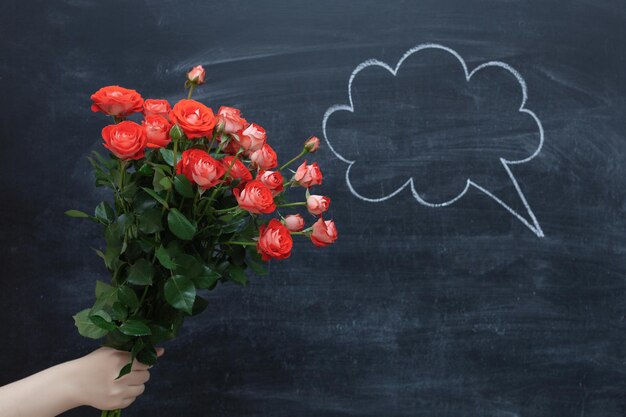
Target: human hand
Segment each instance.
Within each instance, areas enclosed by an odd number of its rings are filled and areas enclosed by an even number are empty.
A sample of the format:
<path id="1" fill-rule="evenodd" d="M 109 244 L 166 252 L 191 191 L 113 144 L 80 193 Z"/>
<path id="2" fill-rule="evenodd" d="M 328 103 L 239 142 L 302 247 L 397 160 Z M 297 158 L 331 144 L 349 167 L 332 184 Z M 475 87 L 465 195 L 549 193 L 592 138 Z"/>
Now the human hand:
<path id="1" fill-rule="evenodd" d="M 74 375 L 71 382 L 75 400 L 78 404 L 91 406 L 103 410 L 111 410 L 125 408 L 134 402 L 136 398 L 144 392 L 146 383 L 150 379 L 149 366 L 135 361 L 129 374 L 117 379 L 120 369 L 130 361 L 130 353 L 117 350 L 110 348 L 104 347 L 69 363 Z M 163 356 L 164 348 L 157 348 L 157 357 Z"/>
<path id="2" fill-rule="evenodd" d="M 49 417 L 56 416 L 70 409 L 84 405 L 89 405 L 106 411 L 128 407 L 145 389 L 145 384 L 150 377 L 147 365 L 135 361 L 130 373 L 116 380 L 122 367 L 130 361 L 130 353 L 108 348 L 101 348 L 83 357 L 57 365 L 0 388 L 0 416 L 41 417 Z M 165 351 L 161 348 L 157 348 L 157 356 L 161 357 Z"/>

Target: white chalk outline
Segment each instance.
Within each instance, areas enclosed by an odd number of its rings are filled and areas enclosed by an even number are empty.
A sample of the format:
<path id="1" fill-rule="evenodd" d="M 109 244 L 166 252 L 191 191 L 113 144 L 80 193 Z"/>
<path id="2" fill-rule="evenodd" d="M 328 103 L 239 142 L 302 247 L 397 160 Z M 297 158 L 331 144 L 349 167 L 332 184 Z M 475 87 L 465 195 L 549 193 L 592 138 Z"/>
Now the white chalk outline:
<path id="1" fill-rule="evenodd" d="M 391 198 L 399 193 L 409 185 L 414 198 L 422 205 L 430 207 L 444 207 L 452 204 L 465 195 L 471 185 L 491 198 L 503 207 L 519 220 L 536 235 L 541 238 L 544 234 L 515 177 L 508 166 L 528 162 L 538 155 L 543 147 L 544 139 L 544 131 L 541 121 L 534 112 L 525 108 L 527 97 L 527 85 L 520 73 L 508 64 L 498 61 L 491 61 L 480 65 L 469 73 L 465 60 L 456 51 L 443 45 L 432 43 L 424 43 L 410 49 L 403 55 L 394 69 L 384 62 L 374 59 L 369 59 L 359 64 L 351 73 L 348 84 L 349 104 L 336 104 L 328 108 L 324 115 L 322 125 L 324 138 L 332 152 L 342 161 L 349 165 L 346 171 L 346 182 L 353 195 L 365 201 L 372 202 L 380 202 Z M 464 188 L 456 197 L 441 203 L 430 203 L 423 199 L 415 189 L 412 176 L 404 184 L 390 194 L 380 198 L 368 198 L 358 193 L 351 184 L 349 176 L 351 167 L 357 160 L 352 161 L 345 158 L 334 149 L 327 135 L 326 128 L 329 117 L 336 111 L 348 111 L 354 114 L 354 108 L 352 96 L 352 83 L 359 72 L 370 66 L 378 66 L 387 70 L 395 77 L 403 62 L 410 56 L 425 49 L 437 49 L 445 51 L 457 58 L 463 69 L 468 83 L 474 74 L 485 68 L 492 67 L 499 67 L 511 73 L 517 79 L 522 91 L 522 101 L 518 111 L 527 114 L 533 118 L 539 129 L 540 139 L 538 147 L 529 157 L 519 160 L 508 160 L 501 157 L 500 161 L 511 180 L 532 221 L 532 224 L 503 201 L 489 191 L 473 181 L 468 177 Z"/>

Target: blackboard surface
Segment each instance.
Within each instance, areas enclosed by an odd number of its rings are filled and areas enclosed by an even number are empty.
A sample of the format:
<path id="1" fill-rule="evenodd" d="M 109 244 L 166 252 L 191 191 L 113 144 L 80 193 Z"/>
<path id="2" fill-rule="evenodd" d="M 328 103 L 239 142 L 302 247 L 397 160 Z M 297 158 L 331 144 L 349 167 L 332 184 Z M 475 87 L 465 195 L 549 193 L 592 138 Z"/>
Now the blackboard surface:
<path id="1" fill-rule="evenodd" d="M 341 237 L 334 247 L 319 251 L 303 239 L 289 260 L 272 263 L 270 276 L 253 278 L 247 289 L 225 285 L 212 293 L 210 309 L 187 325 L 154 372 L 147 392 L 126 412 L 126 416 L 370 416 L 609 417 L 626 415 L 626 258 L 626 3 L 617 0 L 505 1 L 432 0 L 414 1 L 177 1 L 3 1 L 0 31 L 0 244 L 0 327 L 0 385 L 53 364 L 86 353 L 97 346 L 77 335 L 70 315 L 91 304 L 95 279 L 106 279 L 104 267 L 90 248 L 102 245 L 99 228 L 63 216 L 68 208 L 90 209 L 107 195 L 94 188 L 85 155 L 100 147 L 99 132 L 105 120 L 89 111 L 89 95 L 103 85 L 117 84 L 140 91 L 144 97 L 180 99 L 184 72 L 197 63 L 206 66 L 208 81 L 195 96 L 215 108 L 232 104 L 268 130 L 271 142 L 284 160 L 299 151 L 303 139 L 312 133 L 324 138 L 323 119 L 328 114 L 324 147 L 314 156 L 325 172 L 324 184 L 318 191 L 332 196 L 332 213 Z M 407 50 L 425 44 L 441 45 L 409 55 L 394 75 L 382 65 L 367 65 L 353 78 L 353 112 L 349 111 L 348 81 L 358 65 L 372 58 L 394 69 Z M 493 61 L 506 64 L 482 67 L 468 81 L 462 63 L 471 71 Z M 92 416 L 98 413 L 84 407 L 67 416 Z M 523 80 L 528 96 L 523 112 Z M 390 198 L 411 177 L 413 182 Z"/>

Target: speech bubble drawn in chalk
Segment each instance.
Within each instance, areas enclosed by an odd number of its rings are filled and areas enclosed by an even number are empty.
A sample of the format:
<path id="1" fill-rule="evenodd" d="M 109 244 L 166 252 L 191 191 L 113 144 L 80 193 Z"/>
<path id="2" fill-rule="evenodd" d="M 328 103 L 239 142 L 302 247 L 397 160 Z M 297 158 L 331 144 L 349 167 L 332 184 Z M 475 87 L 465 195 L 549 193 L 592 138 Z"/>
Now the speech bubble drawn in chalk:
<path id="1" fill-rule="evenodd" d="M 528 98 L 528 94 L 526 82 L 518 71 L 506 63 L 499 61 L 492 61 L 484 63 L 469 71 L 466 62 L 455 50 L 439 44 L 425 43 L 416 46 L 406 51 L 394 68 L 386 63 L 376 59 L 369 59 L 359 64 L 351 73 L 348 84 L 348 90 L 349 104 L 334 104 L 326 110 L 322 123 L 323 134 L 328 146 L 338 159 L 348 164 L 345 176 L 347 185 L 352 194 L 363 201 L 372 202 L 383 202 L 393 197 L 409 186 L 415 200 L 425 206 L 435 208 L 449 206 L 463 197 L 472 186 L 495 201 L 526 226 L 538 237 L 544 237 L 544 233 L 509 165 L 528 163 L 540 153 L 544 142 L 544 129 L 538 116 L 532 111 L 525 107 Z M 458 60 L 464 72 L 465 81 L 469 83 L 473 76 L 483 69 L 495 67 L 506 71 L 512 75 L 519 85 L 522 95 L 521 103 L 518 109 L 519 113 L 523 113 L 531 117 L 537 127 L 538 133 L 538 143 L 536 149 L 528 156 L 522 159 L 506 159 L 500 156 L 499 160 L 527 212 L 530 221 L 490 191 L 468 177 L 465 181 L 465 185 L 461 192 L 446 201 L 434 203 L 428 201 L 420 195 L 415 188 L 413 177 L 410 178 L 394 191 L 380 198 L 371 198 L 363 195 L 356 190 L 350 178 L 351 169 L 356 161 L 347 158 L 340 154 L 333 146 L 327 132 L 328 121 L 334 112 L 343 111 L 354 113 L 353 90 L 353 82 L 359 73 L 369 67 L 381 67 L 396 77 L 405 60 L 412 55 L 425 50 L 439 50 L 449 53 Z"/>

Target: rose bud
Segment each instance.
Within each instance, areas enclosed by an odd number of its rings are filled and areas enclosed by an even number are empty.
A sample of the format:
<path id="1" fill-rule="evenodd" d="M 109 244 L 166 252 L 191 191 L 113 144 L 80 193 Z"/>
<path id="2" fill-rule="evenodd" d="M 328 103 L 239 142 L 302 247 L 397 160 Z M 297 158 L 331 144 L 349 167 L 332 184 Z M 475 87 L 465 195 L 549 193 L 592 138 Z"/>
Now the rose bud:
<path id="1" fill-rule="evenodd" d="M 320 144 L 320 139 L 315 136 L 311 136 L 307 141 L 305 141 L 304 147 L 308 153 L 314 153 L 319 148 Z"/>
<path id="2" fill-rule="evenodd" d="M 162 116 L 155 114 L 149 114 L 142 123 L 146 131 L 147 141 L 147 146 L 150 148 L 155 148 L 166 147 L 171 141 L 169 134 L 171 123 Z"/>
<path id="3" fill-rule="evenodd" d="M 239 134 L 239 143 L 246 153 L 251 153 L 261 149 L 266 142 L 266 133 L 265 129 L 258 125 L 252 123 Z"/>
<path id="4" fill-rule="evenodd" d="M 152 115 L 158 115 L 162 116 L 167 119 L 171 110 L 170 104 L 167 100 L 161 99 L 146 99 L 143 104 L 143 113 L 145 117 Z"/>
<path id="5" fill-rule="evenodd" d="M 271 259 L 284 259 L 289 257 L 293 245 L 293 241 L 289 231 L 286 226 L 276 219 L 271 219 L 267 225 L 262 225 L 259 230 L 259 237 L 257 243 L 257 251 L 261 256 L 263 261 L 267 261 Z"/>
<path id="6" fill-rule="evenodd" d="M 124 121 L 117 124 L 105 126 L 102 131 L 102 137 L 104 141 L 104 146 L 112 152 L 117 157 L 124 160 L 136 160 L 145 157 L 145 148 L 147 144 L 147 138 L 145 130 L 141 125 L 131 121 Z"/>
<path id="7" fill-rule="evenodd" d="M 309 212 L 314 215 L 320 215 L 328 209 L 330 204 L 330 198 L 324 196 L 318 195 L 310 195 L 307 199 L 306 204 Z"/>
<path id="8" fill-rule="evenodd" d="M 255 178 L 259 180 L 271 190 L 274 196 L 284 191 L 283 182 L 284 180 L 280 172 L 276 171 L 260 171 Z"/>
<path id="9" fill-rule="evenodd" d="M 94 112 L 101 112 L 112 116 L 121 117 L 125 117 L 131 114 L 141 111 L 144 101 L 140 94 L 136 90 L 128 89 L 118 86 L 108 86 L 100 89 L 91 95 L 92 104 L 91 109 Z"/>
<path id="10" fill-rule="evenodd" d="M 263 183 L 257 180 L 251 180 L 245 184 L 242 190 L 235 188 L 232 191 L 240 207 L 245 210 L 251 213 L 272 213 L 275 209 L 274 198 L 270 189 L 266 187 Z"/>
<path id="11" fill-rule="evenodd" d="M 289 231 L 294 232 L 299 232 L 303 230 L 305 226 L 305 221 L 300 214 L 292 214 L 294 215 L 289 215 L 285 217 L 284 222 L 285 226 L 287 227 Z"/>
<path id="12" fill-rule="evenodd" d="M 186 99 L 181 99 L 170 112 L 170 121 L 174 124 L 178 124 L 185 134 L 188 139 L 197 138 L 205 136 L 210 136 L 216 123 L 216 119 L 211 109 L 203 104 L 194 100 Z"/>
<path id="13" fill-rule="evenodd" d="M 187 73 L 187 77 L 189 81 L 198 85 L 204 83 L 205 79 L 205 72 L 204 68 L 200 65 L 198 65 L 194 67 Z"/>
<path id="14" fill-rule="evenodd" d="M 317 163 L 307 165 L 305 160 L 298 168 L 294 176 L 294 180 L 299 184 L 304 187 L 308 188 L 314 185 L 318 185 L 322 184 L 322 174 L 320 169 Z"/>
<path id="15" fill-rule="evenodd" d="M 277 156 L 274 150 L 266 143 L 259 150 L 255 151 L 250 154 L 250 159 L 253 164 L 264 170 L 271 169 L 278 166 Z"/>
<path id="16" fill-rule="evenodd" d="M 310 236 L 311 241 L 318 247 L 326 246 L 331 244 L 335 242 L 338 236 L 337 230 L 335 224 L 332 220 L 328 220 L 324 221 L 321 217 L 313 224 L 312 228 L 312 232 Z"/>
<path id="17" fill-rule="evenodd" d="M 231 107 L 221 106 L 217 113 L 218 123 L 223 124 L 222 131 L 225 133 L 235 133 L 241 131 L 245 127 L 247 123 L 245 119 L 241 117 L 241 110 Z"/>
<path id="18" fill-rule="evenodd" d="M 230 170 L 226 180 L 228 184 L 229 183 L 238 178 L 240 181 L 239 185 L 244 184 L 252 179 L 252 175 L 243 163 L 238 159 L 236 159 Z M 220 160 L 227 171 L 233 162 L 234 156 L 227 156 Z"/>

